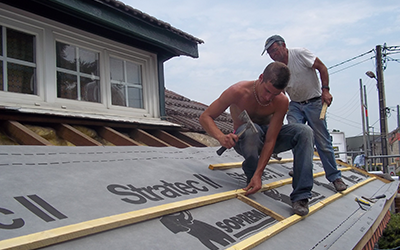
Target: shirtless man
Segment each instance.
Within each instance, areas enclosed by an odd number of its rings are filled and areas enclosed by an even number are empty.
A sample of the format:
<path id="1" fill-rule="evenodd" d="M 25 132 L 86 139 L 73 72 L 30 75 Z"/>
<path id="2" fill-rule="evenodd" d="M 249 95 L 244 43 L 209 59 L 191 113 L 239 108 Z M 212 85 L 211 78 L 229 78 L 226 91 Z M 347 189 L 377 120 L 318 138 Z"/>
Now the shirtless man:
<path id="1" fill-rule="evenodd" d="M 245 159 L 241 165 L 247 178 L 246 195 L 254 194 L 261 189 L 263 172 L 272 154 L 292 149 L 294 156 L 294 162 L 293 191 L 290 196 L 294 212 L 301 216 L 308 214 L 308 200 L 311 196 L 311 191 L 313 184 L 312 166 L 313 150 L 313 132 L 309 126 L 302 124 L 295 124 L 283 125 L 283 120 L 288 109 L 289 101 L 283 92 L 290 78 L 290 71 L 284 63 L 274 62 L 267 66 L 262 74 L 255 80 L 238 82 L 227 89 L 206 109 L 200 117 L 200 122 L 207 133 L 217 139 L 221 145 L 229 149 L 233 147 Z M 243 110 L 247 111 L 258 130 L 258 135 L 250 130 L 246 130 L 239 139 L 235 133 L 225 134 L 216 126 L 214 119 L 224 112 L 229 106 L 234 128 L 237 134 L 247 126 L 237 117 Z"/>

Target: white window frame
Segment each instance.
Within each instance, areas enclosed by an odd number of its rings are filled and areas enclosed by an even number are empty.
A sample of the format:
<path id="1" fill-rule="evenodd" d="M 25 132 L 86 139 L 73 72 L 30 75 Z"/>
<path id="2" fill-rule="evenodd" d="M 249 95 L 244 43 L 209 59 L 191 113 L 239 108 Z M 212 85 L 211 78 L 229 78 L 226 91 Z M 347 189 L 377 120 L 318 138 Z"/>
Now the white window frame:
<path id="1" fill-rule="evenodd" d="M 99 115 L 127 116 L 132 117 L 160 118 L 159 91 L 157 65 L 157 59 L 156 54 L 145 51 L 123 44 L 59 23 L 4 5 L 0 3 L 0 25 L 36 36 L 36 55 L 37 95 L 32 95 L 0 91 L 0 106 L 4 106 L 8 105 L 40 108 L 66 112 L 67 113 L 87 113 Z M 101 101 L 100 103 L 82 101 L 60 98 L 57 97 L 56 66 L 56 41 L 58 41 L 99 53 Z M 142 69 L 143 97 L 143 109 L 111 105 L 111 98 L 110 67 L 109 63 L 110 56 L 133 62 L 141 65 Z"/>
<path id="2" fill-rule="evenodd" d="M 1 102 L 7 103 L 26 104 L 30 103 L 34 105 L 44 101 L 43 95 L 44 91 L 44 85 L 39 83 L 43 81 L 43 71 L 42 67 L 43 57 L 43 46 L 42 48 L 44 30 L 40 27 L 29 24 L 24 23 L 17 20 L 8 19 L 4 18 L 0 18 L 0 26 L 12 29 L 28 34 L 35 36 L 36 40 L 35 54 L 36 60 L 35 64 L 36 72 L 36 88 L 37 94 L 35 95 L 20 93 L 11 92 L 5 91 L 0 91 L 0 96 Z M 12 58 L 11 60 L 6 60 L 9 62 L 13 62 Z M 4 14 L 0 12 L 0 16 Z M 6 61 L 2 60 L 3 64 Z M 32 66 L 33 64 L 28 65 Z M 3 36 L 5 35 L 3 32 Z"/>

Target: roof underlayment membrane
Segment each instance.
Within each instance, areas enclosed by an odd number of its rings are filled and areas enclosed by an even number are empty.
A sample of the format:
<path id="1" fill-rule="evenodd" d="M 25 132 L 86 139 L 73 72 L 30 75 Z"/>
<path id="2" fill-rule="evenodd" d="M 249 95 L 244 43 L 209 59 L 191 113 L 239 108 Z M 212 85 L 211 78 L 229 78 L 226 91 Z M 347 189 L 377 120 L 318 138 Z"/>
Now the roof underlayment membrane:
<path id="1" fill-rule="evenodd" d="M 239 165 L 244 159 L 233 150 L 227 150 L 221 157 L 216 154 L 217 147 L 198 148 L 194 147 L 182 149 L 167 147 L 160 148 L 143 146 L 129 147 L 86 147 L 0 146 L 0 189 L 0 249 L 24 248 L 63 249 L 251 249 L 353 249 L 387 209 L 387 204 L 393 200 L 399 184 L 398 180 L 390 182 L 349 167 L 345 164 L 337 166 L 342 170 L 342 177 L 349 187 L 345 192 L 337 193 L 332 184 L 325 179 L 321 162 L 316 158 L 314 162 L 314 183 L 309 215 L 304 217 L 293 214 L 289 196 L 292 191 L 291 178 L 288 173 L 292 168 L 292 161 L 271 161 L 264 171 L 262 191 L 246 198 L 242 189 L 246 186 L 246 179 Z M 354 200 L 380 195 L 387 197 L 360 204 Z M 294 158 L 289 151 L 278 155 L 284 159 Z"/>

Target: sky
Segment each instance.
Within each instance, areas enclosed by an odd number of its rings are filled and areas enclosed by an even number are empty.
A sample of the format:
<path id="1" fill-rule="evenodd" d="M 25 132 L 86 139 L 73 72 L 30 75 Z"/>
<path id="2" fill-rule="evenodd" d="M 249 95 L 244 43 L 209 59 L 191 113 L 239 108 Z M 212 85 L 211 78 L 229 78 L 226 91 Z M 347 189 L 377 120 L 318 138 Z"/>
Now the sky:
<path id="1" fill-rule="evenodd" d="M 380 133 L 379 103 L 377 81 L 368 77 L 364 72 L 371 71 L 376 73 L 375 49 L 377 45 L 400 46 L 400 3 L 398 0 L 377 1 L 373 0 L 340 1 L 308 0 L 303 1 L 289 0 L 275 1 L 201 0 L 195 1 L 173 0 L 153 0 L 149 1 L 121 0 L 126 4 L 173 26 L 205 42 L 198 45 L 199 59 L 184 56 L 172 58 L 165 63 L 165 88 L 198 102 L 209 105 L 229 86 L 241 80 L 256 80 L 266 66 L 272 61 L 267 54 L 261 55 L 265 41 L 270 35 L 279 34 L 285 39 L 287 47 L 305 47 L 316 55 L 329 68 L 331 93 L 333 97 L 333 101 L 327 112 L 328 131 L 337 130 L 345 133 L 345 137 L 362 136 L 362 116 L 360 94 L 360 81 L 366 89 L 369 129 L 370 133 Z M 388 132 L 392 131 L 398 127 L 397 105 L 400 105 L 400 89 L 399 85 L 400 67 L 400 47 L 396 47 L 387 57 L 386 69 L 384 71 L 384 90 L 386 105 L 390 111 L 387 116 Z"/>

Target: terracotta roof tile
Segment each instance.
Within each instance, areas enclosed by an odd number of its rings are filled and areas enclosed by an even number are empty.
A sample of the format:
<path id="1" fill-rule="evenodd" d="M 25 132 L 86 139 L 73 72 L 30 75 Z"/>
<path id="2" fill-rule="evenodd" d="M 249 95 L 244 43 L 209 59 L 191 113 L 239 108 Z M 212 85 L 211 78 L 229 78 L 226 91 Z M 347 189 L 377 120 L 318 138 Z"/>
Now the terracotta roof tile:
<path id="1" fill-rule="evenodd" d="M 193 132 L 206 133 L 202 127 L 199 122 L 199 118 L 200 116 L 208 106 L 204 104 L 191 100 L 170 90 L 165 90 L 165 102 L 166 116 L 166 120 L 183 126 L 184 129 L 188 131 Z M 233 122 L 231 117 L 229 113 L 225 112 L 215 120 L 217 125 L 223 133 L 231 133 L 233 129 Z"/>

